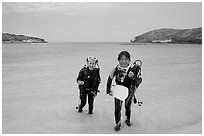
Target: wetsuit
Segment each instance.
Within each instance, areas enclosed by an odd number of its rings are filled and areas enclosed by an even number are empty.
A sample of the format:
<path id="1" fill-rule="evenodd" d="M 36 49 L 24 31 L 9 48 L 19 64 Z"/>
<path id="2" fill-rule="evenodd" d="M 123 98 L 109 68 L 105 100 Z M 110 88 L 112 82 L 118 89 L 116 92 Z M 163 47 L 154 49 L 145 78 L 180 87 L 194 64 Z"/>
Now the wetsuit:
<path id="1" fill-rule="evenodd" d="M 77 83 L 79 80 L 84 82 L 84 84 L 83 85 L 79 85 L 80 95 L 81 102 L 78 109 L 79 112 L 82 112 L 83 107 L 86 105 L 87 97 L 88 95 L 89 112 L 91 115 L 93 111 L 93 106 L 94 98 L 97 94 L 98 89 L 100 82 L 101 79 L 100 78 L 99 68 L 94 68 L 96 69 L 91 70 L 87 67 L 85 67 L 80 70 L 77 78 Z"/>
<path id="2" fill-rule="evenodd" d="M 125 100 L 125 114 L 127 118 L 125 119 L 128 121 L 130 121 L 131 113 L 131 109 L 132 97 L 133 99 L 135 89 L 139 86 L 138 79 L 137 75 L 139 71 L 139 68 L 133 67 L 135 68 L 129 68 L 125 77 L 123 71 L 119 70 L 118 69 L 118 64 L 113 70 L 111 74 L 109 75 L 107 83 L 106 93 L 109 94 L 111 91 L 111 84 L 114 77 L 116 77 L 115 80 L 115 81 L 117 85 L 121 85 L 127 87 L 129 91 L 128 96 Z M 122 102 L 124 102 L 116 98 L 114 99 L 115 105 L 115 112 L 114 110 L 115 117 L 115 121 L 117 125 L 121 120 L 121 114 Z M 129 77 L 128 75 L 131 70 L 134 74 L 134 76 L 133 77 Z M 121 80 L 122 79 L 124 80 Z"/>

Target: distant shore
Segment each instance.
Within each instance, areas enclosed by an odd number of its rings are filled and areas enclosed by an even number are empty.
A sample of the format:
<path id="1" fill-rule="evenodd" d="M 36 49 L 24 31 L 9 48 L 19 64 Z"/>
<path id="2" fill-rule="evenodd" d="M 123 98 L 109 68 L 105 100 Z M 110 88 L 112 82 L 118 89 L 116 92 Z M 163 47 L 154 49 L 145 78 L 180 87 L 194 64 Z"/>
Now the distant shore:
<path id="1" fill-rule="evenodd" d="M 48 42 L 44 39 L 36 37 L 23 35 L 19 35 L 6 33 L 2 33 L 2 43 L 46 43 Z"/>
<path id="2" fill-rule="evenodd" d="M 2 41 L 2 44 L 22 44 L 35 43 L 49 43 L 47 42 L 30 42 L 16 41 Z"/>
<path id="3" fill-rule="evenodd" d="M 177 45 L 175 44 L 186 45 L 184 44 L 189 45 L 203 45 L 199 43 L 158 43 L 146 42 L 144 43 L 140 42 L 142 43 L 136 42 L 132 42 L 134 43 L 121 43 L 121 45 L 131 45 L 135 46 L 140 45 L 138 46 L 143 45 L 168 45 L 172 44 L 172 45 L 174 44 Z"/>
<path id="4" fill-rule="evenodd" d="M 131 44 L 138 43 L 167 43 L 184 44 L 202 44 L 202 27 L 198 27 L 200 28 L 181 29 L 170 29 L 166 28 L 153 30 L 140 35 L 135 37 L 132 39 L 130 41 Z"/>

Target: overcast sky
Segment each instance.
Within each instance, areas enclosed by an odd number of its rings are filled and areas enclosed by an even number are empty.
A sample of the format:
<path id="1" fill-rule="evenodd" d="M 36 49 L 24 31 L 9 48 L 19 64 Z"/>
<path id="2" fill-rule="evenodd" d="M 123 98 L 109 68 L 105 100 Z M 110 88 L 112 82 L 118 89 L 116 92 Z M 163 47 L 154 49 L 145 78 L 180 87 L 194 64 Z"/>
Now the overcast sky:
<path id="1" fill-rule="evenodd" d="M 171 3 L 160 3 L 156 2 L 152 3 L 147 2 L 143 3 L 133 2 L 115 2 L 93 3 L 89 2 L 81 3 L 68 2 L 60 3 L 56 2 L 52 3 L 44 3 L 36 2 L 32 3 L 18 2 L 2 2 L 2 31 L 5 32 L 17 34 L 24 34 L 38 37 L 46 39 L 49 42 L 127 42 L 134 37 L 151 30 L 163 28 L 176 28 L 180 29 L 187 28 L 194 28 L 202 26 L 202 2 L 193 3 L 191 2 L 185 3 L 184 2 L 178 3 L 177 2 Z"/>

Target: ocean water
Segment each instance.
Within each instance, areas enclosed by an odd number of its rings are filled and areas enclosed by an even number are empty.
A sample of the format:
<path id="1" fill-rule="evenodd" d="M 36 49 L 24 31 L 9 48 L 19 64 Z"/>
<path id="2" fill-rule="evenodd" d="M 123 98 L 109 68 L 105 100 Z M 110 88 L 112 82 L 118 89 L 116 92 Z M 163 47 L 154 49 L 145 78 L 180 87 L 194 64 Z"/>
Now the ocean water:
<path id="1" fill-rule="evenodd" d="M 189 133 L 202 133 L 202 45 L 186 44 L 158 44 L 136 45 L 125 45 L 118 43 L 50 43 L 46 44 L 2 44 L 2 132 L 5 134 L 22 134 L 26 133 L 31 134 L 58 134 L 73 134 L 77 133 L 82 134 L 87 133 L 102 134 L 111 133 L 144 134 Z M 113 98 L 105 95 L 105 91 L 107 78 L 111 71 L 117 63 L 117 56 L 121 50 L 126 50 L 130 52 L 132 61 L 139 59 L 143 61 L 142 70 L 143 81 L 137 91 L 137 97 L 144 102 L 141 107 L 132 104 L 132 114 L 131 118 L 132 126 L 128 127 L 124 124 L 119 132 L 114 132 L 114 113 Z M 94 115 L 87 114 L 87 105 L 82 114 L 77 113 L 75 108 L 79 103 L 76 79 L 79 71 L 84 65 L 87 56 L 96 56 L 99 60 L 100 69 L 102 81 L 99 88 L 101 92 L 95 99 L 94 108 Z M 121 115 L 124 121 L 124 108 Z"/>

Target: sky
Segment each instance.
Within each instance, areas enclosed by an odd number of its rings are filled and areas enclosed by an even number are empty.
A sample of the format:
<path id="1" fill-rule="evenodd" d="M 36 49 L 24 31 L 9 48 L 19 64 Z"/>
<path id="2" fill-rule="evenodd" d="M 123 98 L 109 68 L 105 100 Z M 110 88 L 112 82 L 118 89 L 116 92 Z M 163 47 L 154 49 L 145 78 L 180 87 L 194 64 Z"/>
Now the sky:
<path id="1" fill-rule="evenodd" d="M 49 42 L 128 42 L 135 37 L 146 32 L 157 29 L 166 28 L 182 29 L 202 27 L 202 2 L 165 2 L 161 3 L 157 2 L 42 2 L 2 2 L 2 32 L 17 34 L 23 34 L 43 38 Z"/>

